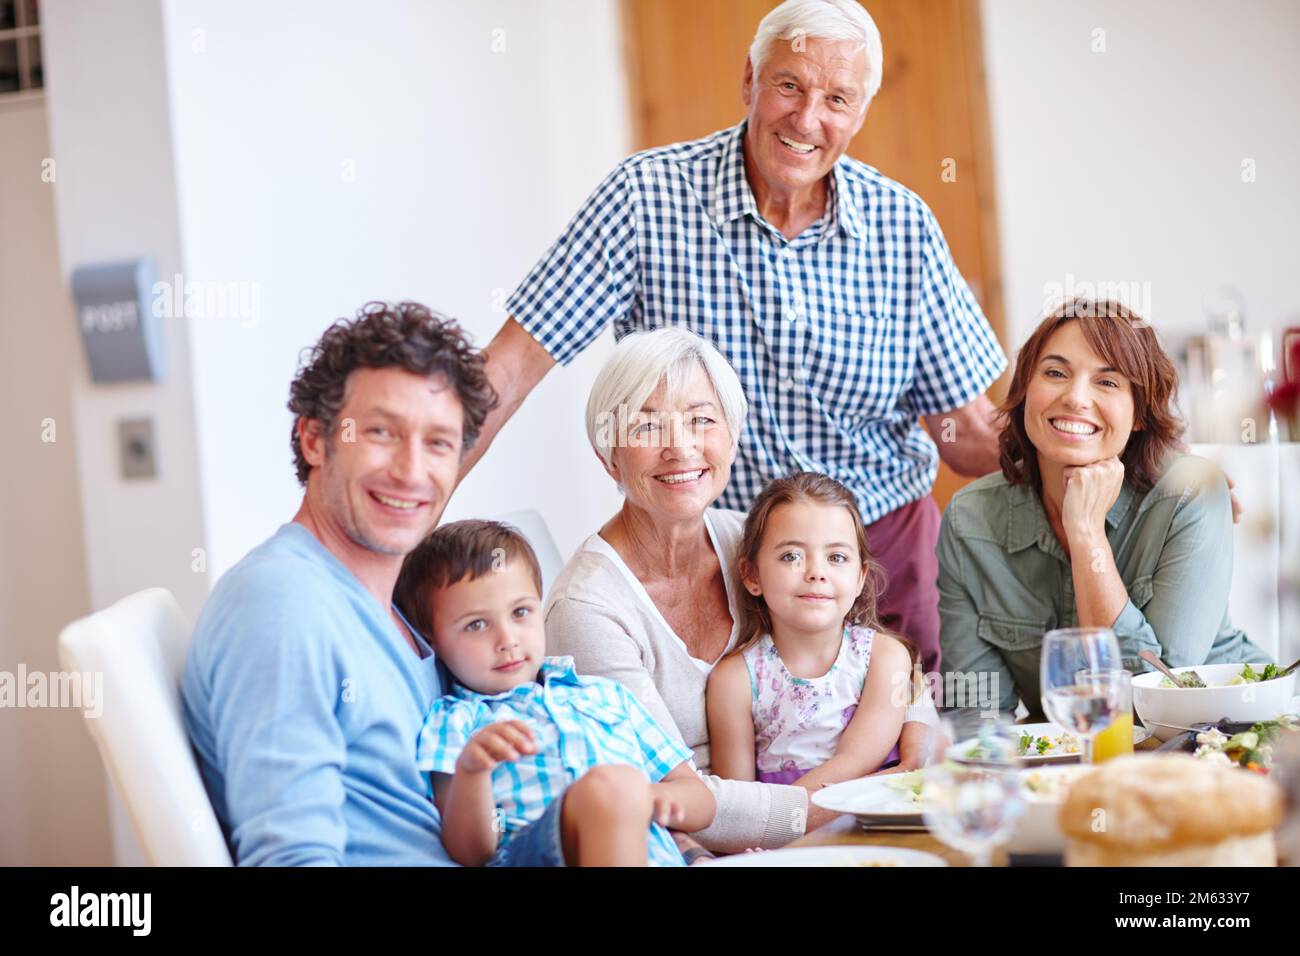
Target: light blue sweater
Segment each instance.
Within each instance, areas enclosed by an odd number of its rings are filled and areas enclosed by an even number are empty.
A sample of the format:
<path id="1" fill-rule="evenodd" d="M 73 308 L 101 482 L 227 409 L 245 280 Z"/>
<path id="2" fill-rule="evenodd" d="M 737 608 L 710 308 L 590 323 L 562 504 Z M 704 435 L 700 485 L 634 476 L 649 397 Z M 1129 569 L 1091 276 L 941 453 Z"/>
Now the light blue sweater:
<path id="1" fill-rule="evenodd" d="M 417 635 L 422 657 L 417 659 L 386 611 L 305 527 L 289 522 L 232 568 L 217 584 L 196 625 L 182 682 L 183 709 L 204 781 L 237 865 L 453 865 L 440 842 L 440 818 L 415 763 L 416 742 L 430 704 L 442 695 L 445 676 L 426 642 Z"/>

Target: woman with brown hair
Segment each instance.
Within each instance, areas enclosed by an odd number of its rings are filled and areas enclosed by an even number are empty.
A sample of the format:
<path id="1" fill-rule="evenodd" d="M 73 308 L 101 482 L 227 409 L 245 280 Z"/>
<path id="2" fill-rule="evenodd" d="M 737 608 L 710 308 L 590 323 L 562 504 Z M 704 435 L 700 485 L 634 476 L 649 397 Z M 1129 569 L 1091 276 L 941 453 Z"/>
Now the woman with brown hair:
<path id="1" fill-rule="evenodd" d="M 1032 714 L 1040 714 L 1039 657 L 1044 631 L 1057 627 L 1096 626 L 1115 630 L 1125 667 L 1137 673 L 1148 669 L 1139 652 L 1153 650 L 1172 666 L 1270 659 L 1228 620 L 1227 601 L 1232 569 L 1232 515 L 1227 480 L 1213 463 L 1181 452 L 1182 424 L 1172 410 L 1178 375 L 1150 325 L 1119 303 L 1075 299 L 1048 314 L 1020 351 L 1009 393 L 1002 406 L 1001 469 L 958 491 L 944 514 L 938 547 L 941 632 L 945 685 L 970 687 L 969 675 L 991 674 L 999 710 L 1013 710 L 1018 696 Z M 995 701 L 948 701 L 948 706 L 991 708 Z"/>

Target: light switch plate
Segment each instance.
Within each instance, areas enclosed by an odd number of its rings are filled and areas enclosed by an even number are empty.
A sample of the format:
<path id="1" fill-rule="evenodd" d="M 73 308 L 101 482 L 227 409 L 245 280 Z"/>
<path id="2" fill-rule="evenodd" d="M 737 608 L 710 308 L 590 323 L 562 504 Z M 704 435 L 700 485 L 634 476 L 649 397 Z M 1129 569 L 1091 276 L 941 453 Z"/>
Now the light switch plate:
<path id="1" fill-rule="evenodd" d="M 148 418 L 118 420 L 119 457 L 120 455 L 122 477 L 126 479 L 157 478 L 157 464 L 153 420 Z"/>

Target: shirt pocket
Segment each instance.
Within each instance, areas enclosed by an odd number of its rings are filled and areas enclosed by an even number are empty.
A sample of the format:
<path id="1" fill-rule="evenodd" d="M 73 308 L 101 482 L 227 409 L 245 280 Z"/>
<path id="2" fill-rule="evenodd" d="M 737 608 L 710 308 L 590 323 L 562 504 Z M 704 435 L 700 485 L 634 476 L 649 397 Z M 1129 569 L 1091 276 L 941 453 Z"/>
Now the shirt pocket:
<path id="1" fill-rule="evenodd" d="M 639 767 L 644 766 L 638 736 L 632 724 L 630 715 L 624 710 L 600 701 L 575 697 L 570 703 L 582 725 L 584 736 L 594 744 L 598 759 L 596 763 L 624 763 Z"/>
<path id="2" fill-rule="evenodd" d="M 1129 597 L 1136 608 L 1141 609 L 1148 604 L 1154 595 L 1153 575 L 1145 575 L 1136 579 L 1128 589 Z"/>
<path id="3" fill-rule="evenodd" d="M 1046 621 L 985 613 L 980 613 L 978 624 L 978 635 L 981 640 L 997 649 L 1012 678 L 1015 692 L 1024 703 L 1031 714 L 1041 714 L 1040 667 L 1042 642 L 1046 627 Z M 998 687 L 995 698 L 1004 690 Z"/>
<path id="4" fill-rule="evenodd" d="M 979 637 L 986 642 L 1006 651 L 1016 652 L 1027 651 L 1040 651 L 1047 622 L 982 612 L 979 616 L 978 629 Z"/>
<path id="5" fill-rule="evenodd" d="M 830 311 L 818 324 L 811 337 L 808 368 L 812 385 L 827 411 L 847 425 L 859 425 L 867 421 L 885 418 L 897 410 L 898 399 L 910 375 L 911 366 L 901 324 L 883 312 L 868 310 Z"/>

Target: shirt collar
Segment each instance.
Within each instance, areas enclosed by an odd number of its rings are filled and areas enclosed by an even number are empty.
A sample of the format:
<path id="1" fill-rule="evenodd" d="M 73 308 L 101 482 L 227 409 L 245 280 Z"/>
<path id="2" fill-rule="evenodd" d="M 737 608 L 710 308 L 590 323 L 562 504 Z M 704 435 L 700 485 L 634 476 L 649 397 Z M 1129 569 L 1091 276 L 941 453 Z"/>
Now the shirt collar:
<path id="1" fill-rule="evenodd" d="M 745 173 L 743 143 L 748 121 L 743 121 L 730 130 L 725 140 L 714 186 L 712 214 L 715 223 L 720 225 L 748 215 L 758 216 L 755 200 Z"/>
<path id="2" fill-rule="evenodd" d="M 1054 553 L 1060 549 L 1047 517 L 1039 494 L 1028 484 L 1011 485 L 1006 538 L 1006 549 L 1013 553 L 1035 544 Z M 1107 514 L 1106 523 L 1109 528 L 1119 527 L 1131 509 L 1137 495 L 1132 485 L 1124 482 L 1116 501 Z"/>
<path id="3" fill-rule="evenodd" d="M 458 699 L 486 701 L 503 701 L 513 696 L 530 693 L 542 686 L 553 683 L 580 686 L 580 681 L 576 672 L 574 658 L 568 655 L 544 657 L 539 669 L 537 681 L 523 683 L 509 690 L 492 695 L 482 694 L 466 687 L 458 681 L 454 681 L 452 692 Z"/>
<path id="4" fill-rule="evenodd" d="M 744 157 L 744 139 L 747 128 L 747 119 L 728 131 L 714 184 L 712 214 L 714 221 L 718 226 L 751 214 L 757 221 L 759 215 L 753 193 L 746 176 Z M 831 170 L 829 186 L 831 193 L 828 205 L 832 212 L 831 227 L 859 239 L 864 236 L 864 226 L 850 198 L 843 170 L 848 158 L 842 156 Z"/>
<path id="5" fill-rule="evenodd" d="M 850 193 L 844 172 L 848 160 L 846 156 L 842 156 L 833 167 L 831 177 L 837 224 L 839 230 L 858 240 L 864 239 L 865 229 L 858 210 L 851 200 Z"/>

